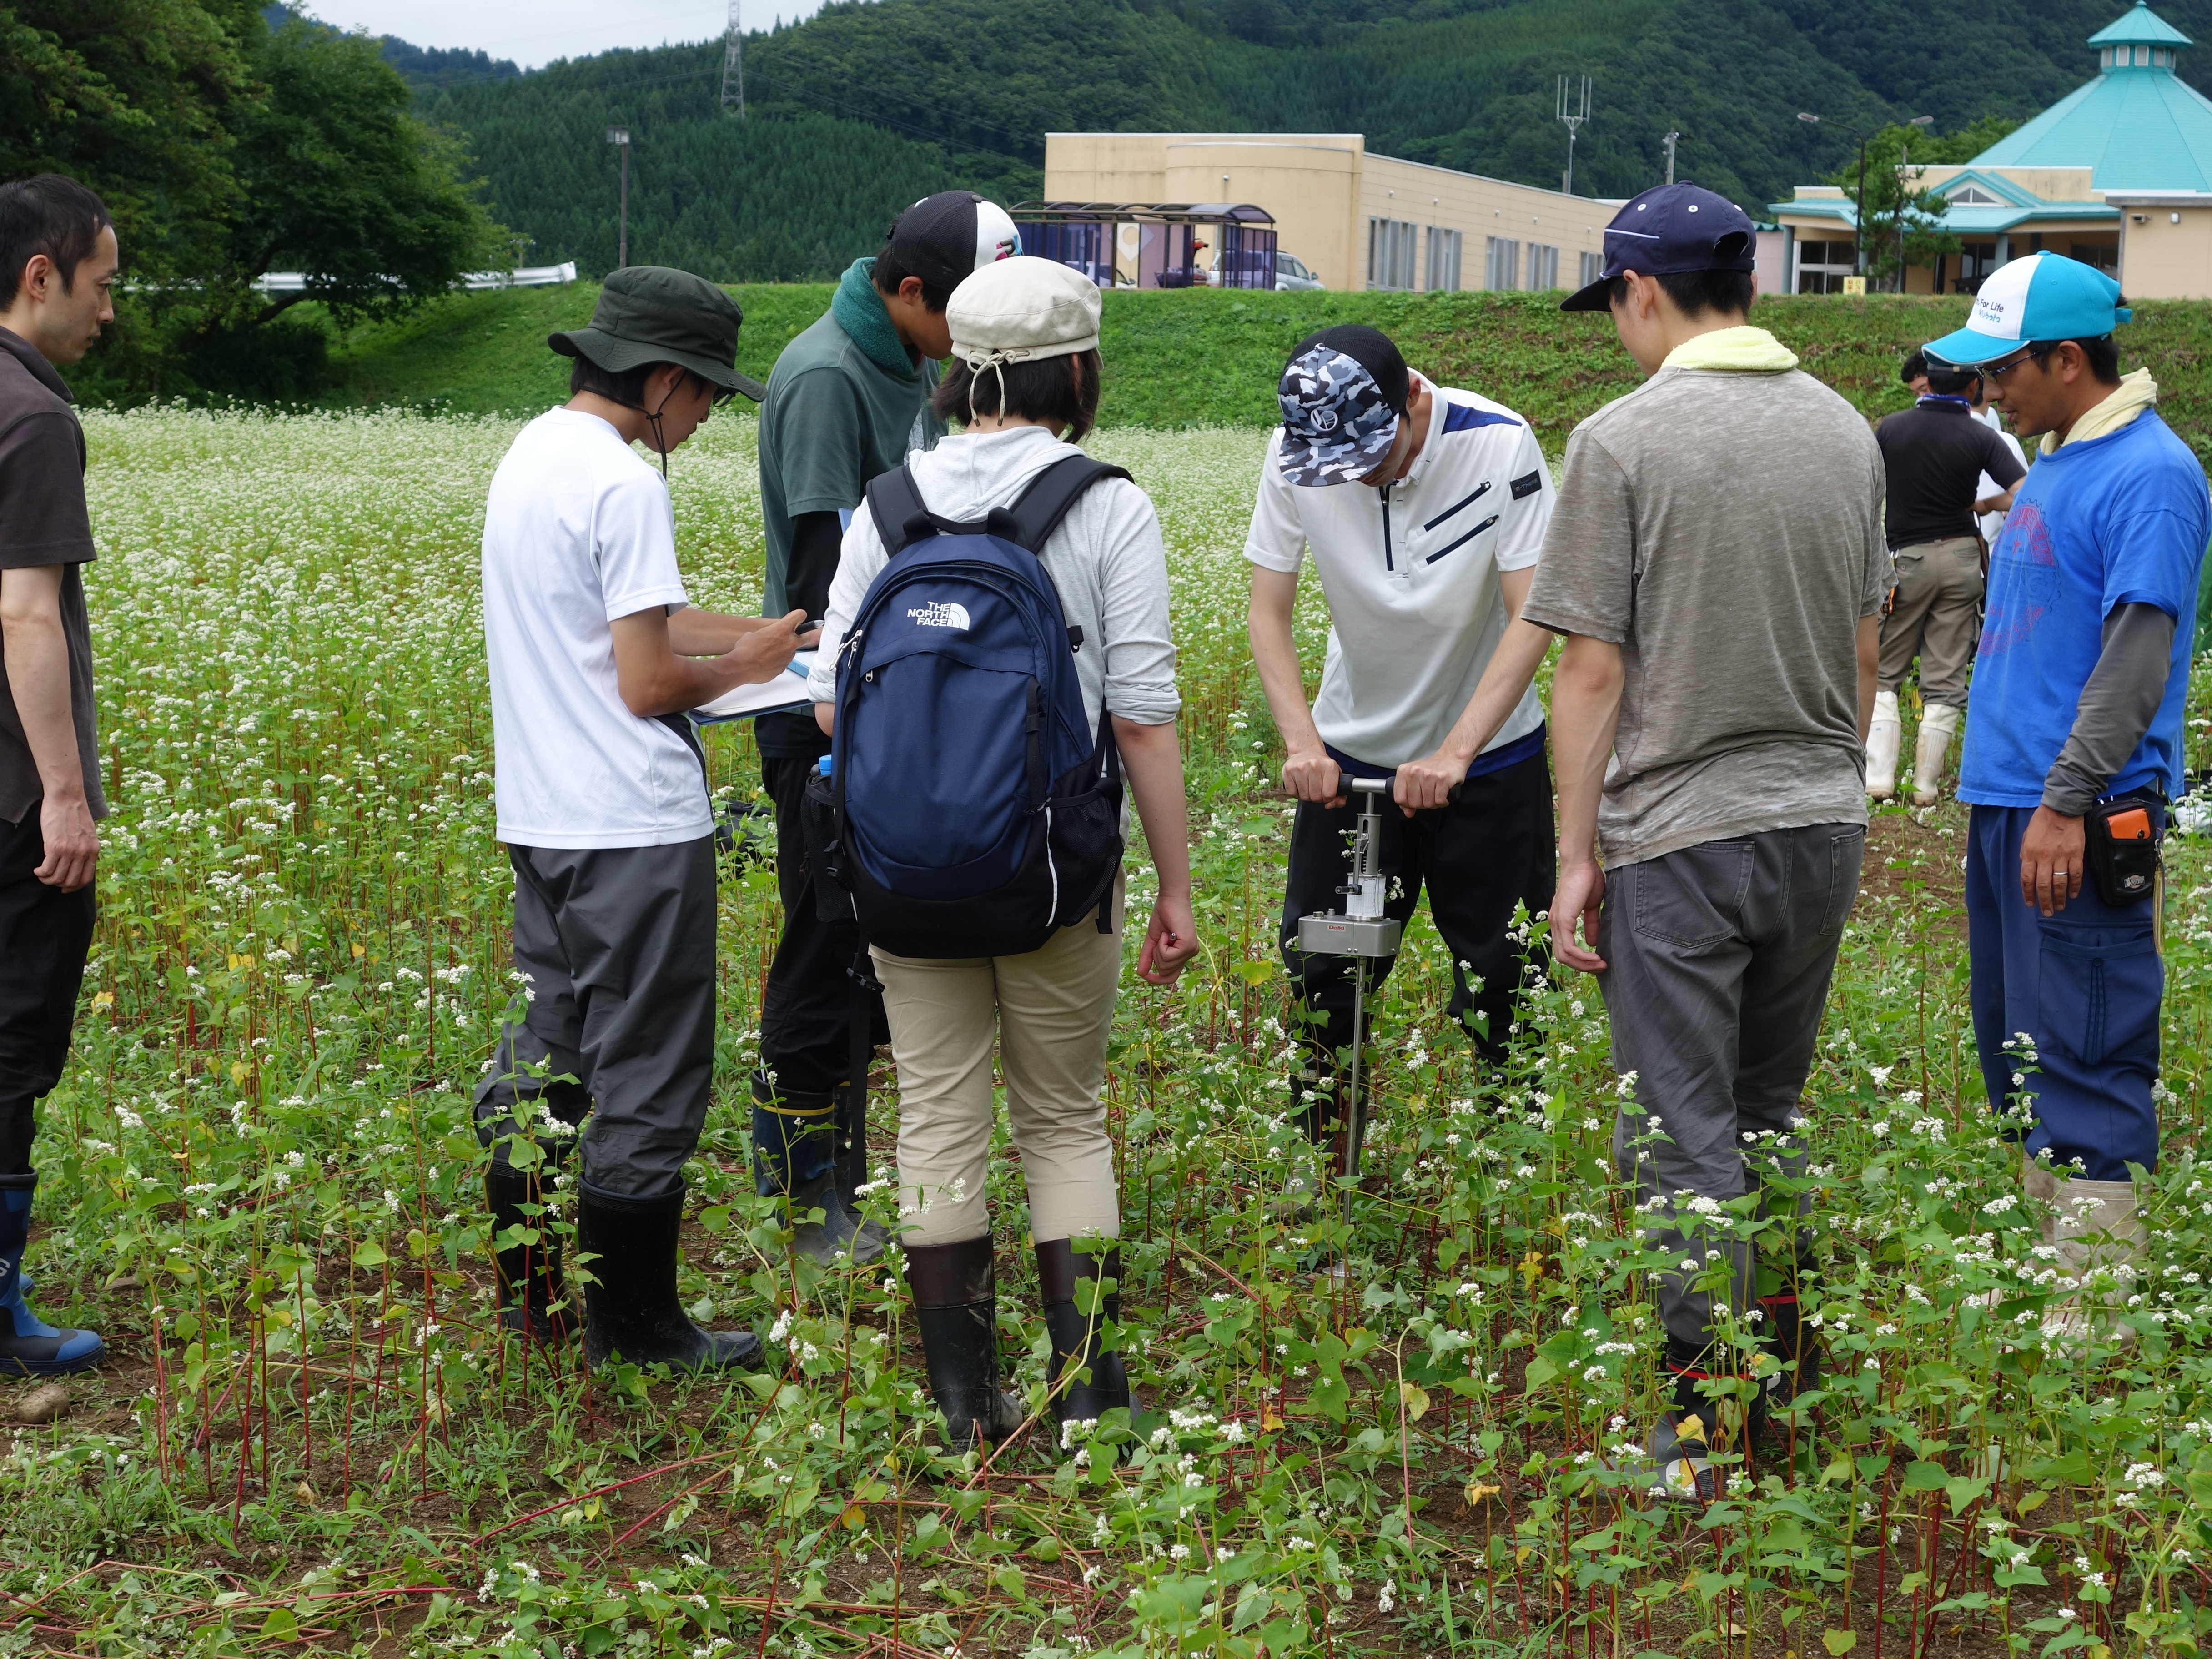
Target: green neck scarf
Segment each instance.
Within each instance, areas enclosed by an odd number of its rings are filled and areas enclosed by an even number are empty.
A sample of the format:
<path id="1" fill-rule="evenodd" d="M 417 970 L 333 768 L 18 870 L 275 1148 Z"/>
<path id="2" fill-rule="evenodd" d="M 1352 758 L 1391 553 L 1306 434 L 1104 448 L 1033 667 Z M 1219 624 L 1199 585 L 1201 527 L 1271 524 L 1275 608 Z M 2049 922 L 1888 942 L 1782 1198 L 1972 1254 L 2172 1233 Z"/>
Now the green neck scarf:
<path id="1" fill-rule="evenodd" d="M 918 374 L 918 364 L 902 342 L 872 281 L 874 258 L 858 258 L 843 274 L 834 295 L 831 310 L 839 325 L 872 361 L 886 372 L 908 380 Z"/>

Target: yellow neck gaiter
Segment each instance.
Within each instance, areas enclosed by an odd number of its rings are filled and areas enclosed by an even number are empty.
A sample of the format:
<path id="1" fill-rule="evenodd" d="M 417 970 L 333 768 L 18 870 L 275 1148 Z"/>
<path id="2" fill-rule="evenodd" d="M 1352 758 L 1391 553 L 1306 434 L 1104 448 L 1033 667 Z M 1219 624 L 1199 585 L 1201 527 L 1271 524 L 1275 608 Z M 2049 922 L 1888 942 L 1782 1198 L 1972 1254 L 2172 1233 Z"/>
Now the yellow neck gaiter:
<path id="1" fill-rule="evenodd" d="M 2156 403 L 2158 389 L 2148 368 L 2139 368 L 2126 374 L 2108 396 L 2079 417 L 2063 441 L 2069 444 L 2100 438 L 2121 429 Z M 2047 456 L 2063 446 L 2056 432 L 2045 432 L 2039 440 L 2039 453 Z"/>
<path id="2" fill-rule="evenodd" d="M 1720 329 L 1694 337 L 1676 347 L 1663 362 L 1662 368 L 1746 373 L 1778 373 L 1796 368 L 1800 359 L 1763 328 L 1745 325 Z"/>

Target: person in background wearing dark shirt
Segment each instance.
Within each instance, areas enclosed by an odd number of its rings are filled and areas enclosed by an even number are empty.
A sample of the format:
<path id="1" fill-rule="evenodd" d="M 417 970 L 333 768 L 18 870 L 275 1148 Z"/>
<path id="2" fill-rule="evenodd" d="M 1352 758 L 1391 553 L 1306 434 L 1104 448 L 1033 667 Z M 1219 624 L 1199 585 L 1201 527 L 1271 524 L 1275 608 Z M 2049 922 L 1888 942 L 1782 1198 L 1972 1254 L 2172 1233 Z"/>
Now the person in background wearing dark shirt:
<path id="1" fill-rule="evenodd" d="M 46 1325 L 28 1309 L 22 1265 L 37 1179 L 31 1164 L 34 1104 L 61 1077 L 94 926 L 99 821 L 108 811 L 100 784 L 89 629 L 81 567 L 95 556 L 84 489 L 85 442 L 57 365 L 77 362 L 113 314 L 110 291 L 119 264 L 116 230 L 100 199 L 72 179 L 52 173 L 0 185 L 0 1374 L 56 1375 L 98 1364 L 106 1351 L 97 1333 Z"/>
<path id="2" fill-rule="evenodd" d="M 946 191 L 922 199 L 901 215 L 876 257 L 859 259 L 843 274 L 830 311 L 788 343 L 772 372 L 760 418 L 758 448 L 767 559 L 766 613 L 803 609 L 811 619 L 824 617 L 846 527 L 871 478 L 903 465 L 910 451 L 933 447 L 945 428 L 928 410 L 939 361 L 952 350 L 945 310 L 953 289 L 976 269 L 1020 252 L 1018 234 L 1006 210 L 969 191 Z M 863 1180 L 865 1137 L 854 1109 L 866 1080 L 849 1077 L 856 928 L 818 920 L 799 812 L 806 781 L 830 746 L 810 713 L 761 715 L 756 725 L 765 788 L 775 804 L 783 930 L 767 977 L 761 1016 L 760 1065 L 751 1081 L 757 1190 L 790 1197 L 799 1252 L 826 1266 L 848 1249 L 864 1261 L 882 1249 L 878 1229 L 858 1224 L 855 1188 Z M 866 993 L 872 1044 L 890 1040 L 879 992 Z"/>
<path id="3" fill-rule="evenodd" d="M 1881 624 L 1879 693 L 1868 740 L 1867 793 L 1878 800 L 1893 796 L 1902 728 L 1897 692 L 1917 655 L 1923 713 L 1916 748 L 1913 784 L 1915 806 L 1936 805 L 1948 748 L 1965 714 L 1968 672 L 1975 649 L 1987 553 L 1979 536 L 1977 514 L 2007 510 L 2025 469 L 2000 434 L 1975 418 L 1970 398 L 1977 376 L 1923 362 L 1926 391 L 1911 409 L 1888 415 L 1875 428 L 1887 475 L 1886 531 L 1894 565 L 1894 583 Z M 1984 473 L 2001 488 L 1998 495 L 1983 498 L 1978 490 Z"/>

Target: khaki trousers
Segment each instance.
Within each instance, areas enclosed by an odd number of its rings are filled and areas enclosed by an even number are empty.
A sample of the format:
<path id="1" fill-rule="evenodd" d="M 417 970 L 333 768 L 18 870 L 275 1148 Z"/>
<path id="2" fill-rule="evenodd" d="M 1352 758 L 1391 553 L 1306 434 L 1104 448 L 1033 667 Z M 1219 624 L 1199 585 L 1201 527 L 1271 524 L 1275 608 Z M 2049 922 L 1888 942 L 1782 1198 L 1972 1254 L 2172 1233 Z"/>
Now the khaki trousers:
<path id="1" fill-rule="evenodd" d="M 1878 681 L 1882 690 L 1894 692 L 1906 676 L 1916 654 L 1921 659 L 1920 681 L 1923 702 L 1966 707 L 1968 676 L 1980 629 L 1979 606 L 1983 588 L 1978 544 L 1973 538 L 1956 538 L 1909 545 L 1895 551 L 1895 597 L 1881 623 Z"/>
<path id="2" fill-rule="evenodd" d="M 1091 918 L 1060 930 L 1042 948 L 1018 957 L 917 960 L 872 951 L 884 991 L 899 1085 L 898 1177 L 903 1240 L 934 1246 L 982 1237 L 992 1230 L 986 1199 L 987 1167 L 994 1123 L 994 1037 L 1006 1087 L 1008 1115 L 1028 1191 L 1034 1241 L 1119 1236 L 1118 1194 L 1101 1097 L 1121 959 L 1119 883 L 1109 910 L 1116 931 L 1102 934 Z"/>

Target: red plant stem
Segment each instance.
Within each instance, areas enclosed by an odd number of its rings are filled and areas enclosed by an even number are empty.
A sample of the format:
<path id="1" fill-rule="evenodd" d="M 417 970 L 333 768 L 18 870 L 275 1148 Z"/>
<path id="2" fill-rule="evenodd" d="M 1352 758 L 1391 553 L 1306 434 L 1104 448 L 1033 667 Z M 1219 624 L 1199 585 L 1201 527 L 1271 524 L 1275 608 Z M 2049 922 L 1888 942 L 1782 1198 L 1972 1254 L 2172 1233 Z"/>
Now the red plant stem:
<path id="1" fill-rule="evenodd" d="M 1884 1634 L 1886 1600 L 1886 1570 L 1888 1545 L 1887 1527 L 1890 1502 L 1890 1490 L 1887 1471 L 1885 1471 L 1876 1541 L 1877 1572 L 1875 1641 L 1873 1659 L 1881 1659 Z"/>

